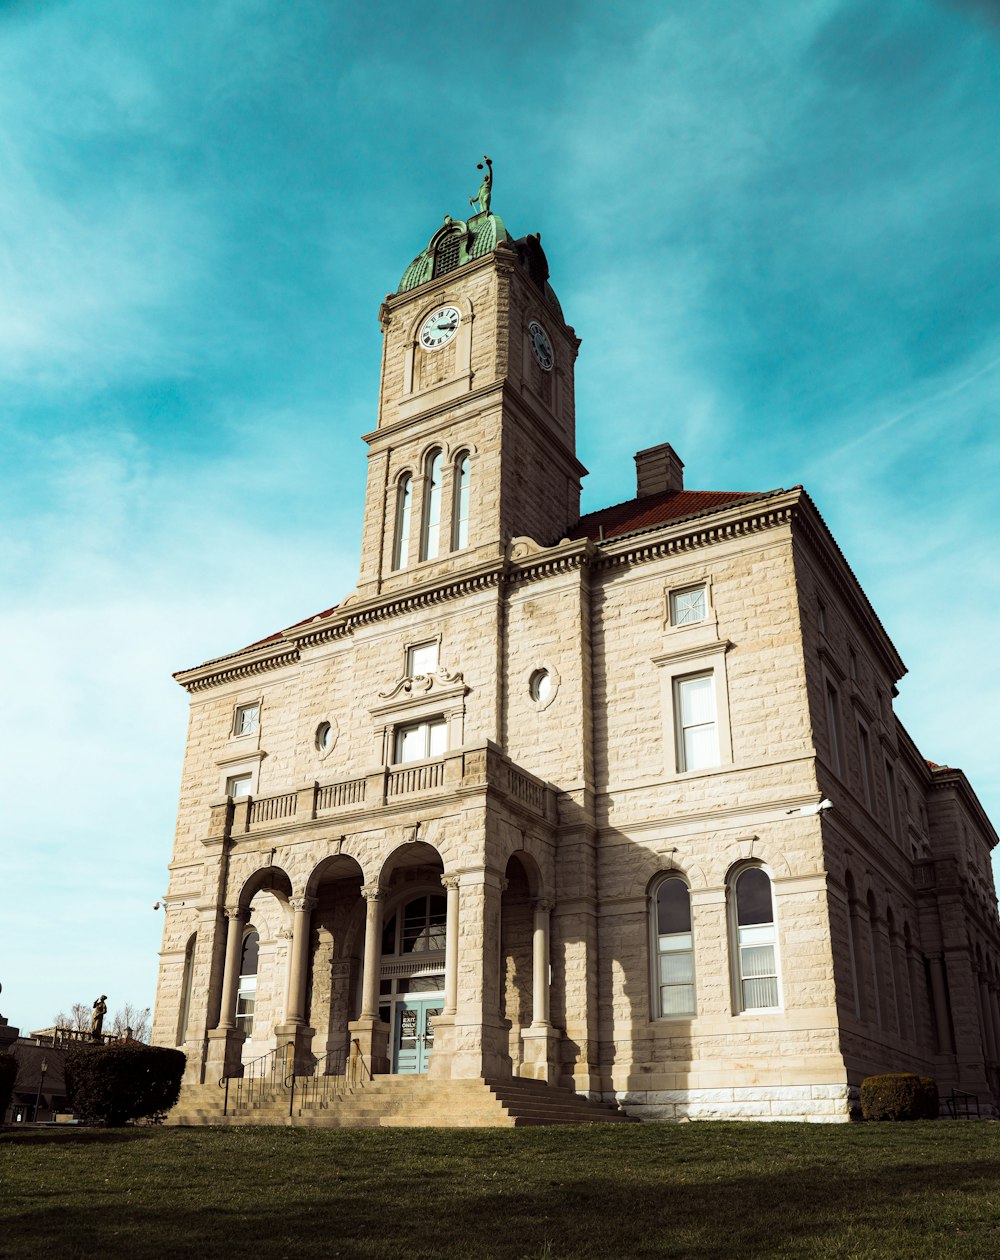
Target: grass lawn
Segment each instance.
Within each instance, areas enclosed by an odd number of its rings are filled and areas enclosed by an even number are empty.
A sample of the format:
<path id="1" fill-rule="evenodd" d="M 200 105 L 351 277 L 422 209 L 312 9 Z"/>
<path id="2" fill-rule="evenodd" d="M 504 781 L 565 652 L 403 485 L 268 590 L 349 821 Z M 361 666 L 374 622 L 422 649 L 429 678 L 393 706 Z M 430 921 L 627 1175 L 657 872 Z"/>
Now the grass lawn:
<path id="1" fill-rule="evenodd" d="M 135 1256 L 355 1257 L 400 1260 L 477 1260 L 571 1260 L 578 1257 L 681 1257 L 687 1260 L 731 1260 L 736 1257 L 835 1257 L 932 1260 L 1000 1256 L 1000 1124 L 943 1121 L 892 1125 L 813 1126 L 792 1124 L 706 1123 L 508 1130 L 388 1130 L 330 1131 L 280 1128 L 0 1131 L 0 1257 Z"/>

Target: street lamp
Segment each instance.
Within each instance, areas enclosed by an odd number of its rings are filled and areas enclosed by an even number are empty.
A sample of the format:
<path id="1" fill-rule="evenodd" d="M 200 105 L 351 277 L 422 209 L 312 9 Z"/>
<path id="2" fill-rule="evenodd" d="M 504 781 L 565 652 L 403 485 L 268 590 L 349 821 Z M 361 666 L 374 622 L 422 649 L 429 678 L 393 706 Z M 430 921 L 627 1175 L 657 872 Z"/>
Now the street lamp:
<path id="1" fill-rule="evenodd" d="M 37 1123 L 40 1098 L 45 1075 L 48 1069 L 47 1059 L 43 1057 L 39 1070 L 39 1083 L 35 1101 L 34 1114 L 34 1119 Z"/>

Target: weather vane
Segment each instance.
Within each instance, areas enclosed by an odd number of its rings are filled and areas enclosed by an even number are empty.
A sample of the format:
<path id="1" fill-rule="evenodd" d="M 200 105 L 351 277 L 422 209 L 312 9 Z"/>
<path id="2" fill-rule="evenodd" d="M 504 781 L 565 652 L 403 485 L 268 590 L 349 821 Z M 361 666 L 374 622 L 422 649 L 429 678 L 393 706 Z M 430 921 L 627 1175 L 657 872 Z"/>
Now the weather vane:
<path id="1" fill-rule="evenodd" d="M 478 212 L 482 214 L 488 214 L 490 209 L 492 182 L 492 161 L 488 156 L 484 155 L 483 163 L 477 164 L 477 169 L 485 172 L 476 195 L 470 198 L 470 205 L 478 205 Z"/>

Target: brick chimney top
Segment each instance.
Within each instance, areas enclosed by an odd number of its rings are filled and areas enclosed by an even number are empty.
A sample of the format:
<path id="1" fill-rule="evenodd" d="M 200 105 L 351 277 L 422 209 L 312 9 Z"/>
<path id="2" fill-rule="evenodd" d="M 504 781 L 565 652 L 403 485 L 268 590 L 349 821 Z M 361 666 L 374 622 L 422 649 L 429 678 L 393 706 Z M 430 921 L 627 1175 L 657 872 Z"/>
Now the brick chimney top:
<path id="1" fill-rule="evenodd" d="M 637 497 L 641 498 L 650 495 L 667 491 L 679 491 L 683 489 L 683 464 L 669 443 L 664 443 L 638 452 L 635 457 L 637 476 Z"/>

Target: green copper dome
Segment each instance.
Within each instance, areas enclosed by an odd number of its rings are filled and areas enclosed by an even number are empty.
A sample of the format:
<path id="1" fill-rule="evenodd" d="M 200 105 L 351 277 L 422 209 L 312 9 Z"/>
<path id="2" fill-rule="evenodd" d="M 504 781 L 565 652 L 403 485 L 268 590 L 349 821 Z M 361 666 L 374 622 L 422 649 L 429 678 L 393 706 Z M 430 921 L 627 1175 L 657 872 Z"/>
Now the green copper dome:
<path id="1" fill-rule="evenodd" d="M 561 306 L 548 280 L 548 266 L 537 233 L 514 241 L 498 214 L 480 213 L 463 222 L 445 215 L 444 225 L 434 234 L 427 247 L 406 267 L 396 292 L 404 293 L 493 252 L 500 246 L 506 246 L 515 252 L 522 267 L 542 291 L 557 314 L 563 319 Z"/>

